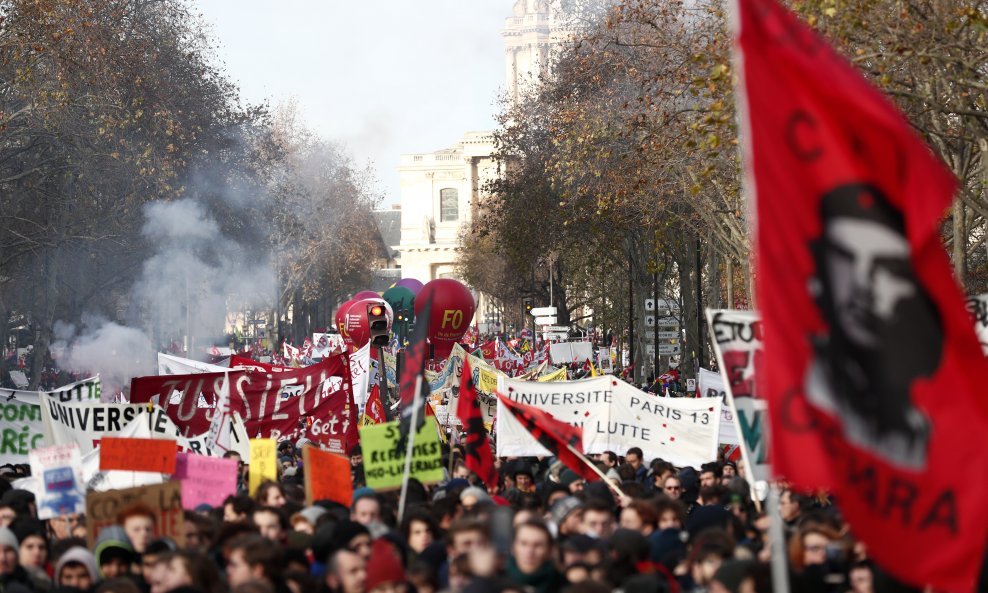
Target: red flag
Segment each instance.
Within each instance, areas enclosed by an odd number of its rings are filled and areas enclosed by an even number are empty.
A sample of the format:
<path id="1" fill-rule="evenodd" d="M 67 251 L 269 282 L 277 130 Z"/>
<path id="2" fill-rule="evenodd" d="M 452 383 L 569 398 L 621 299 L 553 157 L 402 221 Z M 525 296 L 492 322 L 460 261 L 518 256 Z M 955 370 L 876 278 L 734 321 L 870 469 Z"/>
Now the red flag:
<path id="1" fill-rule="evenodd" d="M 413 434 L 411 423 L 413 411 L 417 410 L 415 433 L 424 425 L 426 413 L 422 408 L 428 408 L 424 403 L 431 392 L 429 384 L 425 377 L 426 364 L 429 358 L 427 340 L 429 320 L 430 299 L 417 317 L 415 327 L 405 350 L 399 380 L 399 393 L 401 404 L 401 411 L 397 449 L 403 452 L 409 435 Z"/>
<path id="2" fill-rule="evenodd" d="M 590 466 L 590 462 L 580 451 L 582 447 L 582 429 L 564 422 L 554 419 L 543 410 L 513 400 L 497 392 L 498 397 L 515 419 L 519 421 L 540 444 L 547 449 L 565 465 L 589 482 L 599 480 L 600 476 Z"/>
<path id="3" fill-rule="evenodd" d="M 387 421 L 385 412 L 380 395 L 380 390 L 378 385 L 374 385 L 371 389 L 370 394 L 366 403 L 364 414 L 369 422 L 373 424 L 379 424 Z"/>
<path id="4" fill-rule="evenodd" d="M 484 426 L 483 415 L 480 409 L 478 392 L 474 383 L 472 371 L 469 365 L 469 360 L 464 360 L 460 385 L 458 395 L 456 414 L 466 429 L 465 462 L 467 468 L 477 474 L 490 489 L 494 489 L 497 484 L 497 471 L 494 464 L 494 456 L 490 446 L 488 435 Z"/>
<path id="5" fill-rule="evenodd" d="M 746 97 L 749 188 L 757 195 L 757 253 L 759 298 L 764 322 L 764 387 L 769 405 L 775 472 L 802 488 L 830 488 L 855 532 L 866 543 L 877 562 L 904 581 L 954 591 L 972 591 L 988 535 L 988 474 L 970 469 L 988 467 L 988 449 L 972 445 L 972 436 L 988 433 L 988 398 L 983 397 L 983 381 L 988 372 L 939 237 L 940 217 L 951 202 L 955 180 L 915 134 L 904 116 L 821 38 L 772 0 L 740 0 L 738 44 Z"/>

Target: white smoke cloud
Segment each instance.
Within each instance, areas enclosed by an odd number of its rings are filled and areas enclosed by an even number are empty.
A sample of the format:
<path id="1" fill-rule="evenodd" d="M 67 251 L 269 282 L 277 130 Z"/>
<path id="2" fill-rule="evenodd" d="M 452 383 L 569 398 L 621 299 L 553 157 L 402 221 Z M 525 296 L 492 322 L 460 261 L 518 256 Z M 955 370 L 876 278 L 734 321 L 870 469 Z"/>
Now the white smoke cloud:
<path id="1" fill-rule="evenodd" d="M 172 202 L 151 204 L 145 208 L 146 221 L 142 232 L 156 246 L 156 253 L 145 262 L 142 275 L 134 289 L 134 297 L 142 306 L 142 315 L 148 322 L 157 341 L 165 344 L 191 335 L 195 351 L 222 337 L 227 313 L 268 303 L 274 298 L 275 274 L 269 261 L 255 261 L 235 242 L 221 235 L 219 226 L 199 204 L 191 200 L 184 199 Z"/>
<path id="2" fill-rule="evenodd" d="M 85 316 L 81 327 L 57 322 L 54 329 L 56 338 L 52 348 L 53 355 L 61 368 L 79 372 L 99 373 L 102 383 L 102 392 L 106 398 L 129 386 L 131 377 L 156 374 L 156 357 L 151 342 L 141 330 L 120 325 L 102 318 Z"/>

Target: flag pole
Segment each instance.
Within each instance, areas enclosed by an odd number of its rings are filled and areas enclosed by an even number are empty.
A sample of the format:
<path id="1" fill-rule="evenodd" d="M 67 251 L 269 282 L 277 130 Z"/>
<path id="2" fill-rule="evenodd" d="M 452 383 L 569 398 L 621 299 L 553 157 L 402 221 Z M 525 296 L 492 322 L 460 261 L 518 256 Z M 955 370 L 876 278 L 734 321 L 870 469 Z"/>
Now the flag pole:
<path id="1" fill-rule="evenodd" d="M 419 409 L 422 403 L 421 396 L 421 391 L 423 378 L 419 373 L 416 378 L 415 395 L 413 402 L 413 408 L 411 414 L 409 431 L 407 437 L 407 444 L 405 462 L 402 484 L 400 492 L 398 515 L 398 524 L 402 521 L 406 503 L 408 485 L 411 468 L 412 457 Z"/>
<path id="2" fill-rule="evenodd" d="M 766 504 L 769 521 L 769 531 L 771 559 L 770 564 L 771 568 L 772 590 L 777 593 L 789 593 L 789 581 L 788 576 L 786 543 L 779 506 L 780 496 L 777 484 L 770 484 Z"/>
<path id="3" fill-rule="evenodd" d="M 625 499 L 629 498 L 619 487 L 609 480 L 603 472 L 580 451 L 567 442 L 566 444 L 568 450 L 579 458 L 593 470 L 604 482 L 610 489 L 622 499 Z"/>

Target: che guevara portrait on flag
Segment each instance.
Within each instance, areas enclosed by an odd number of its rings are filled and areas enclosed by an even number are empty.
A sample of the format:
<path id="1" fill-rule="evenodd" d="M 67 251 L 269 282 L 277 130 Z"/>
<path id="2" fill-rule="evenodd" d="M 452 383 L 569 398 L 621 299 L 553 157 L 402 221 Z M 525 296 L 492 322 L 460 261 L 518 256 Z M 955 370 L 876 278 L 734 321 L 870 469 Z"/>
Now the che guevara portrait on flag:
<path id="1" fill-rule="evenodd" d="M 809 403 L 840 421 L 846 439 L 895 465 L 916 470 L 925 465 L 930 434 L 930 421 L 923 412 L 912 404 L 910 395 L 913 384 L 934 374 L 941 363 L 944 338 L 943 325 L 933 300 L 914 274 L 902 213 L 891 205 L 879 189 L 869 184 L 844 184 L 826 194 L 820 201 L 821 234 L 810 244 L 815 270 L 808 287 L 827 329 L 810 337 L 814 355 L 806 373 L 805 392 Z"/>

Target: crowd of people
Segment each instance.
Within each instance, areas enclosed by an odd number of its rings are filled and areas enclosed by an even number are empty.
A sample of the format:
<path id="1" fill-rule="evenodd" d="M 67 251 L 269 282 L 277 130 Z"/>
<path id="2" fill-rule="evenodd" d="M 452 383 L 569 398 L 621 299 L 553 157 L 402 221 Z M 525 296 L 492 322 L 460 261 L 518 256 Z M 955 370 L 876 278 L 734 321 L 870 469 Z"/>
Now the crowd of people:
<path id="1" fill-rule="evenodd" d="M 204 506 L 185 512 L 182 543 L 158 535 L 155 512 L 139 503 L 122 508 L 113 526 L 101 528 L 92 545 L 87 545 L 86 517 L 73 515 L 39 522 L 32 493 L 11 486 L 21 468 L 0 467 L 0 590 L 4 593 L 90 592 L 103 593 L 384 593 L 482 592 L 553 593 L 766 592 L 772 590 L 770 575 L 769 516 L 750 496 L 743 465 L 729 461 L 682 469 L 658 458 L 648 463 L 640 449 L 598 455 L 596 462 L 621 495 L 602 481 L 586 482 L 575 472 L 552 459 L 498 459 L 500 484 L 487 490 L 465 466 L 459 450 L 447 451 L 448 479 L 436 485 L 408 484 L 406 508 L 398 518 L 398 492 L 376 492 L 364 486 L 360 448 L 350 452 L 354 493 L 348 506 L 324 500 L 305 505 L 302 454 L 291 442 L 279 446 L 279 478 L 247 492 L 249 466 L 242 463 L 238 491 L 217 508 Z M 782 489 L 778 518 L 784 523 L 791 592 L 856 592 L 889 591 L 889 580 L 869 562 L 866 547 L 854 541 L 834 504 Z"/>

